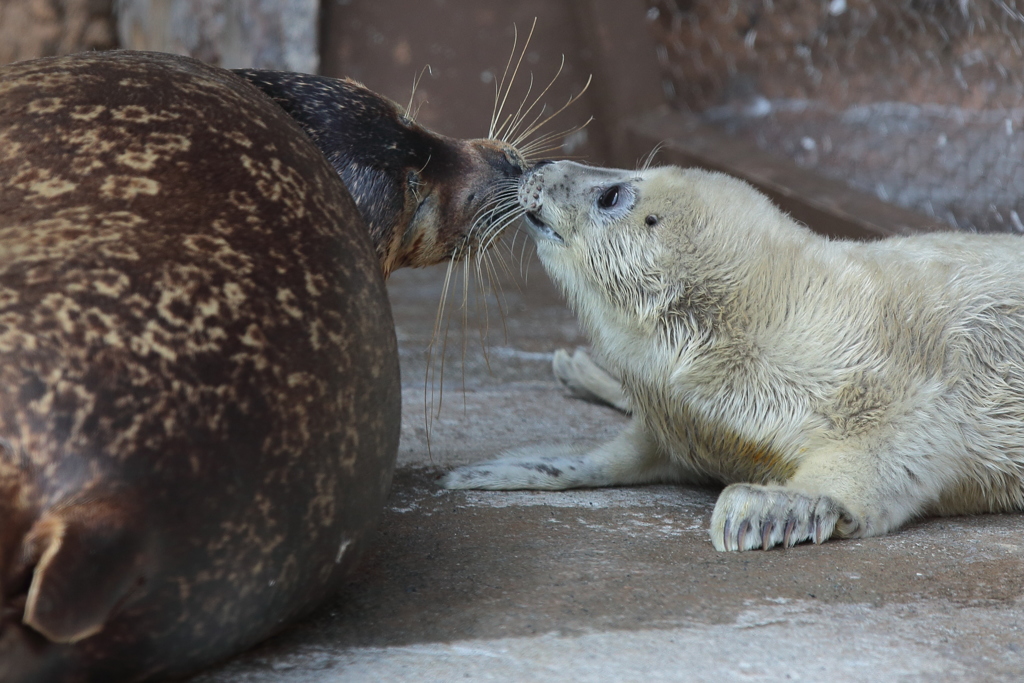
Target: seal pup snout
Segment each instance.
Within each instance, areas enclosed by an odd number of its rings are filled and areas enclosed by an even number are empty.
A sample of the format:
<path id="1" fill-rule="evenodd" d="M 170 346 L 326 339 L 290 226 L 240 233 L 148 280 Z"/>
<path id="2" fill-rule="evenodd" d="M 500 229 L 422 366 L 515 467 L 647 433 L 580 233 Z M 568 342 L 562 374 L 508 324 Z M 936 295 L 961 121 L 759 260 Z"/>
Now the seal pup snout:
<path id="1" fill-rule="evenodd" d="M 560 243 L 564 242 L 562 236 L 551 228 L 547 221 L 543 218 L 544 170 L 552 162 L 545 162 L 536 166 L 529 172 L 523 176 L 519 186 L 518 199 L 520 206 L 524 211 L 527 226 L 536 240 L 550 240 Z"/>
<path id="2" fill-rule="evenodd" d="M 544 239 L 562 243 L 588 224 L 608 225 L 624 218 L 634 207 L 638 199 L 637 178 L 625 171 L 592 167 L 567 161 L 558 161 L 536 166 L 521 179 L 518 198 L 532 232 L 538 240 Z"/>

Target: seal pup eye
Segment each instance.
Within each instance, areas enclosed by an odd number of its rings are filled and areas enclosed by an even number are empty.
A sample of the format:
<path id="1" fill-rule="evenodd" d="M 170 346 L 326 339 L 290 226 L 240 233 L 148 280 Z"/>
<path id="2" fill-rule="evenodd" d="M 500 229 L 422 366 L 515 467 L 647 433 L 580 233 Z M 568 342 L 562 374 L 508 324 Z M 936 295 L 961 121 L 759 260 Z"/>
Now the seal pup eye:
<path id="1" fill-rule="evenodd" d="M 648 215 L 645 219 L 645 224 L 649 227 L 656 226 L 659 220 L 657 216 L 653 215 Z"/>
<path id="2" fill-rule="evenodd" d="M 614 185 L 603 192 L 599 197 L 597 203 L 598 208 L 604 210 L 608 210 L 618 205 L 621 194 L 621 186 L 617 185 Z"/>

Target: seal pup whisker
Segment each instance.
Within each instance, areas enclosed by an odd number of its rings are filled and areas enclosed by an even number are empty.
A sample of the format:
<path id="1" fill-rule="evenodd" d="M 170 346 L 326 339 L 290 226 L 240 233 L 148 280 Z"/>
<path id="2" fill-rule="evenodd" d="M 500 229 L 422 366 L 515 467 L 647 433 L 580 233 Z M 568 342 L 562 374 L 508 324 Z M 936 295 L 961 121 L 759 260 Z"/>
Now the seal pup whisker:
<path id="1" fill-rule="evenodd" d="M 649 170 L 656 156 L 665 145 L 665 141 L 660 141 L 637 163 L 637 180 L 642 179 L 643 174 Z"/>

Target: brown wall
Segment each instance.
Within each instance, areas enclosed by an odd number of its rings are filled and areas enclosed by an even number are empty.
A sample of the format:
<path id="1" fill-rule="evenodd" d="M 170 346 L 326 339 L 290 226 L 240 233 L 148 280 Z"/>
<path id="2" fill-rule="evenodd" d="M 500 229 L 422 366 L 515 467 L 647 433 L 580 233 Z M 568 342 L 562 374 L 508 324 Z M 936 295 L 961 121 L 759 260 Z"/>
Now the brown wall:
<path id="1" fill-rule="evenodd" d="M 114 0 L 0 0 L 0 64 L 39 57 L 96 49 L 108 49 L 117 45 L 112 11 Z"/>
<path id="2" fill-rule="evenodd" d="M 420 80 L 414 105 L 419 107 L 418 120 L 439 132 L 458 137 L 486 136 L 495 98 L 495 77 L 499 80 L 512 51 L 516 27 L 521 47 L 535 17 L 536 28 L 505 112 L 522 102 L 532 73 L 534 95 L 555 76 L 563 55 L 566 61 L 561 75 L 542 100 L 550 107 L 559 107 L 581 90 L 592 73 L 595 82 L 580 100 L 543 129 L 555 132 L 581 124 L 593 115 L 595 120 L 582 132 L 570 137 L 560 154 L 584 157 L 595 164 L 615 159 L 613 122 L 625 115 L 639 113 L 660 98 L 655 48 L 644 23 L 645 4 L 640 0 L 601 1 L 581 0 L 504 2 L 499 0 L 426 0 L 406 3 L 353 0 L 344 3 L 328 2 L 323 5 L 321 44 L 322 74 L 351 77 L 405 105 L 409 100 L 413 81 L 427 64 L 432 68 Z M 624 52 L 633 53 L 636 70 L 627 80 L 626 91 L 639 85 L 646 95 L 634 98 L 624 107 L 609 96 L 607 72 L 617 66 Z"/>

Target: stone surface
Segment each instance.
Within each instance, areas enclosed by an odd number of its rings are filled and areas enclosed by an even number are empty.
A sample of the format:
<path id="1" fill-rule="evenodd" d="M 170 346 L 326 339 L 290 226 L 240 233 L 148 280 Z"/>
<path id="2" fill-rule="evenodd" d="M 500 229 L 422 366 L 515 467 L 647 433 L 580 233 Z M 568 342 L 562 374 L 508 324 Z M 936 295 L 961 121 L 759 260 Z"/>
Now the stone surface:
<path id="1" fill-rule="evenodd" d="M 614 411 L 566 397 L 550 378 L 550 351 L 584 341 L 535 260 L 527 267 L 528 285 L 518 275 L 520 238 L 512 260 L 516 278 L 504 277 L 507 339 L 492 301 L 488 373 L 477 335 L 481 325 L 470 320 L 463 360 L 459 297 L 452 298 L 444 397 L 438 414 L 436 390 L 428 453 L 424 412 L 425 350 L 433 330 L 444 270 L 398 272 L 389 283 L 402 353 L 405 406 L 399 471 L 374 548 L 347 588 L 311 619 L 242 656 L 194 679 L 193 683 L 287 683 L 359 681 L 792 681 L 1016 681 L 1024 677 L 1024 517 L 1013 515 L 924 520 L 888 537 L 740 554 L 714 552 L 706 531 L 716 491 L 664 486 L 561 492 L 448 492 L 436 483 L 445 467 L 486 457 L 503 448 L 533 442 L 594 442 L 611 437 L 626 419 Z"/>
<path id="2" fill-rule="evenodd" d="M 116 42 L 114 21 L 112 11 L 114 0 L 1 0 L 0 5 L 0 64 L 16 61 L 96 49 L 108 49 L 115 46 Z"/>
<path id="3" fill-rule="evenodd" d="M 122 47 L 140 50 L 155 50 L 187 55 L 224 68 L 256 68 L 316 73 L 319 65 L 318 38 L 319 0 L 117 0 L 118 20 L 118 33 Z"/>

